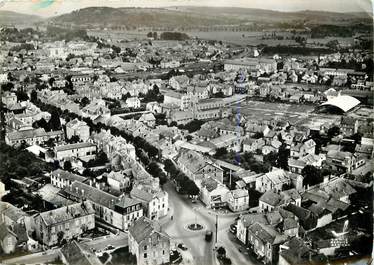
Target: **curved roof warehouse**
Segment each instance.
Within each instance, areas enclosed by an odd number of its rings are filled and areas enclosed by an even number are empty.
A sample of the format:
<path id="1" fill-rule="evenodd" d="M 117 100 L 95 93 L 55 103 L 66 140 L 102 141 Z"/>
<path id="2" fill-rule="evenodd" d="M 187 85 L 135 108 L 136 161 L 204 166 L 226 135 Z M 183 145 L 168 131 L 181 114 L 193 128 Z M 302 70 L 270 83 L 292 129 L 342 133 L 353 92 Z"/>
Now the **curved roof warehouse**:
<path id="1" fill-rule="evenodd" d="M 338 108 L 344 112 L 347 112 L 360 104 L 360 101 L 357 99 L 351 96 L 345 95 L 341 95 L 327 101 L 327 102 L 322 103 L 321 106 L 333 106 L 337 108 Z"/>

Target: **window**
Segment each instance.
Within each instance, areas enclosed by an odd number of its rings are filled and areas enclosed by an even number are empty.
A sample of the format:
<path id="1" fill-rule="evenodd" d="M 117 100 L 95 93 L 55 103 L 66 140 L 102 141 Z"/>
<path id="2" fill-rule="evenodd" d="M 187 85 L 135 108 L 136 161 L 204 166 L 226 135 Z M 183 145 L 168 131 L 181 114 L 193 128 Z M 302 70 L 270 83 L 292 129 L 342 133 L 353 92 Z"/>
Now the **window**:
<path id="1" fill-rule="evenodd" d="M 147 250 L 147 245 L 144 245 L 144 250 Z"/>
<path id="2" fill-rule="evenodd" d="M 144 253 L 143 256 L 146 260 L 147 257 L 147 253 Z"/>

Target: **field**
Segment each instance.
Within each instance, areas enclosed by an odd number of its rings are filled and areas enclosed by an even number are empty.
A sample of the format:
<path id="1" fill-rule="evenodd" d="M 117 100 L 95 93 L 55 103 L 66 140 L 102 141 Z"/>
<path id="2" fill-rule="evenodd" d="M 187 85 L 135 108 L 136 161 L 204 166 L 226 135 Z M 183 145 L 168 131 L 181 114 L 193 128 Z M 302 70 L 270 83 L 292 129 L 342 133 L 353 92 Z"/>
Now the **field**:
<path id="1" fill-rule="evenodd" d="M 253 32 L 219 31 L 187 31 L 186 33 L 192 38 L 196 37 L 201 39 L 210 40 L 220 40 L 224 42 L 240 45 L 250 45 L 255 46 L 261 44 L 265 44 L 270 46 L 285 45 L 293 45 L 298 44 L 293 40 L 275 40 L 271 39 L 263 40 L 262 38 L 263 32 Z M 87 35 L 99 37 L 107 40 L 110 39 L 115 43 L 122 41 L 128 41 L 143 40 L 147 39 L 148 30 L 118 31 L 120 30 L 105 30 L 101 31 L 95 30 L 89 30 Z M 121 44 L 125 46 L 127 44 Z"/>
<path id="2" fill-rule="evenodd" d="M 246 32 L 224 31 L 211 31 L 207 32 L 203 31 L 193 31 L 189 32 L 185 32 L 191 37 L 197 37 L 202 39 L 213 40 L 221 40 L 225 42 L 241 45 L 251 45 L 255 46 L 261 44 L 265 44 L 270 46 L 283 45 L 294 45 L 297 43 L 293 40 L 274 40 L 270 39 L 266 40 L 262 40 L 263 32 Z"/>

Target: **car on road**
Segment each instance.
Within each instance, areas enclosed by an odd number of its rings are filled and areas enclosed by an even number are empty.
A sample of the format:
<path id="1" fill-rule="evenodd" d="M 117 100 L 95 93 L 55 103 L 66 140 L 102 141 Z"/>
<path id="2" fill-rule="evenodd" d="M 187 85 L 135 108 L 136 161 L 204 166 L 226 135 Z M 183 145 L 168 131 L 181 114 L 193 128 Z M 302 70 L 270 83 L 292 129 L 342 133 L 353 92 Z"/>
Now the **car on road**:
<path id="1" fill-rule="evenodd" d="M 178 245 L 178 249 L 179 248 L 182 250 L 186 250 L 189 248 L 182 243 L 179 243 Z"/>
<path id="2" fill-rule="evenodd" d="M 237 225 L 238 224 L 234 223 L 230 225 L 230 232 L 234 234 L 236 234 L 237 230 Z"/>
<path id="3" fill-rule="evenodd" d="M 106 250 L 113 250 L 114 248 L 114 246 L 110 245 L 108 245 L 108 246 L 103 249 Z"/>
<path id="4" fill-rule="evenodd" d="M 205 239 L 208 243 L 209 242 L 211 241 L 213 236 L 213 232 L 209 230 L 207 230 L 205 234 Z"/>

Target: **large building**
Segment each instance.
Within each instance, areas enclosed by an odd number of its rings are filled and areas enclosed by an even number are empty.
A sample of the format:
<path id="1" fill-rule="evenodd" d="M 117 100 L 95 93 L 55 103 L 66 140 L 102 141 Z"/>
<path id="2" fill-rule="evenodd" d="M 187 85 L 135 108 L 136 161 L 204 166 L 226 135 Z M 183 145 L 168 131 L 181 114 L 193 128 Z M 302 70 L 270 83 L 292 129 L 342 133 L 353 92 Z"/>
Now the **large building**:
<path id="1" fill-rule="evenodd" d="M 51 180 L 51 184 L 56 187 L 61 189 L 71 185 L 74 181 L 86 182 L 87 178 L 75 174 L 70 172 L 59 169 L 55 170 L 56 171 L 51 172 L 50 176 Z"/>
<path id="2" fill-rule="evenodd" d="M 34 145 L 34 144 L 38 145 L 42 144 L 50 139 L 53 139 L 60 140 L 64 138 L 64 134 L 62 130 L 46 132 L 43 128 L 39 128 L 37 129 L 24 130 L 20 131 L 8 132 L 5 137 L 5 140 L 6 144 L 11 145 L 15 145 L 23 143 L 25 143 L 29 145 Z"/>
<path id="3" fill-rule="evenodd" d="M 102 221 L 114 227 L 125 232 L 134 221 L 143 216 L 143 212 L 142 203 L 138 200 L 122 196 L 123 197 L 117 197 L 87 184 L 76 181 L 62 191 L 61 190 L 61 195 L 71 200 L 76 201 L 87 200 L 92 202 L 96 217 Z"/>
<path id="4" fill-rule="evenodd" d="M 70 144 L 58 146 L 55 147 L 55 158 L 60 161 L 73 157 L 78 158 L 86 162 L 87 162 L 92 159 L 96 159 L 97 147 L 95 144 L 84 142 L 82 143 Z"/>
<path id="5" fill-rule="evenodd" d="M 71 139 L 74 136 L 78 136 L 80 140 L 85 141 L 86 141 L 89 139 L 90 135 L 90 129 L 86 122 L 82 121 L 77 120 L 79 119 L 74 119 L 66 124 L 66 135 L 67 139 Z"/>
<path id="6" fill-rule="evenodd" d="M 170 237 L 160 231 L 160 226 L 154 223 L 150 220 L 144 217 L 143 217 L 138 220 L 135 223 L 129 230 L 129 252 L 136 256 L 137 262 L 138 265 L 154 265 L 165 264 L 170 262 Z"/>
<path id="7" fill-rule="evenodd" d="M 146 216 L 152 220 L 157 220 L 162 217 L 166 216 L 168 212 L 168 193 L 164 191 L 152 192 L 153 191 L 148 192 L 144 190 L 135 187 L 131 191 L 130 196 L 133 198 L 141 201 L 144 208 L 146 212 Z"/>
<path id="8" fill-rule="evenodd" d="M 44 244 L 44 245 L 51 246 L 61 243 L 63 239 L 67 240 L 76 238 L 86 231 L 91 230 L 95 227 L 95 212 L 91 203 L 87 201 L 74 204 L 59 208 L 49 211 L 40 213 L 34 217 L 36 236 L 36 238 Z"/>
<path id="9" fill-rule="evenodd" d="M 201 187 L 201 183 L 203 179 L 210 177 L 216 180 L 223 184 L 223 169 L 215 163 L 209 158 L 197 152 L 190 150 L 182 149 L 179 154 L 177 158 L 177 163 L 182 172 L 192 180 L 193 180 L 198 187 Z"/>
<path id="10" fill-rule="evenodd" d="M 276 71 L 277 69 L 277 64 L 275 60 L 274 59 L 258 58 L 242 58 L 240 59 L 230 60 L 226 60 L 224 63 L 224 70 L 227 71 L 233 71 L 246 70 L 249 72 L 256 72 L 258 71 L 267 73 L 271 73 Z"/>

